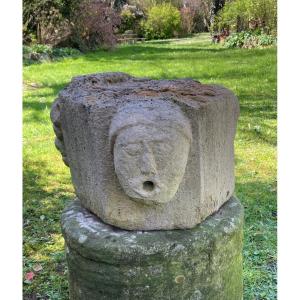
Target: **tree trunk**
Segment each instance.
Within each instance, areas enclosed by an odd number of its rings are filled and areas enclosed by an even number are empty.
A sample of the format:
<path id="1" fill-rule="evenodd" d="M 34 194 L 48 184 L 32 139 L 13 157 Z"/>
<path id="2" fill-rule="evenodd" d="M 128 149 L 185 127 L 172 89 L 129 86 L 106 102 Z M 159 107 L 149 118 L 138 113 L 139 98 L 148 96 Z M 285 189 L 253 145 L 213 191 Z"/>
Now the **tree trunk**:
<path id="1" fill-rule="evenodd" d="M 39 22 L 37 24 L 37 41 L 39 45 L 40 43 L 41 45 L 42 41 L 41 26 Z"/>

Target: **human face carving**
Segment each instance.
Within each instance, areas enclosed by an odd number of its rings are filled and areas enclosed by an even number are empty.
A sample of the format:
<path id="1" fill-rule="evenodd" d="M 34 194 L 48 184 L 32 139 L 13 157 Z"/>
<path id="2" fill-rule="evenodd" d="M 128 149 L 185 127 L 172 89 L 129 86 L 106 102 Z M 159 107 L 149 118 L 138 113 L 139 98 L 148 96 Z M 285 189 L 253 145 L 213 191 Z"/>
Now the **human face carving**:
<path id="1" fill-rule="evenodd" d="M 127 195 L 133 198 L 137 201 L 147 204 L 159 204 L 169 202 L 174 196 L 184 175 L 190 147 L 190 141 L 182 133 L 171 127 L 161 127 L 156 126 L 138 125 L 123 129 L 119 134 L 116 139 L 114 147 L 114 162 L 115 170 L 121 185 Z"/>

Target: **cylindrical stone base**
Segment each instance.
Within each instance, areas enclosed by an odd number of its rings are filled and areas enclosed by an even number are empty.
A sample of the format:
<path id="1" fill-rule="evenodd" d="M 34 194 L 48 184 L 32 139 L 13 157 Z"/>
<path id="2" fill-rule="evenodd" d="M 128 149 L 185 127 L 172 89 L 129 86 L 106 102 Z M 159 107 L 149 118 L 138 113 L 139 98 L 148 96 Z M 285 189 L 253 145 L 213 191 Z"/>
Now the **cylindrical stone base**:
<path id="1" fill-rule="evenodd" d="M 66 208 L 62 216 L 62 227 L 66 245 L 67 260 L 69 271 L 69 278 L 70 300 L 99 300 L 106 299 L 115 300 L 152 299 L 197 300 L 239 300 L 243 299 L 242 268 L 243 208 L 238 200 L 233 197 L 220 208 L 220 210 L 192 229 L 184 230 L 160 231 L 131 231 L 123 230 L 107 225 L 81 206 L 78 199 Z"/>

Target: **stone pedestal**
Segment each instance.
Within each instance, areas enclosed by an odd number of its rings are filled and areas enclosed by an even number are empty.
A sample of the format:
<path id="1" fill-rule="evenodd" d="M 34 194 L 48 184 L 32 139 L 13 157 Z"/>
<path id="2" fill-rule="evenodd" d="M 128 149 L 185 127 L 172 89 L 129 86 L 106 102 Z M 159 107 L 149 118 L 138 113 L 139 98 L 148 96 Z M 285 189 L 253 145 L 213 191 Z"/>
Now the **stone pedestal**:
<path id="1" fill-rule="evenodd" d="M 62 216 L 62 225 L 63 233 L 66 243 L 66 252 L 69 271 L 70 300 L 139 299 L 164 299 L 185 300 L 190 299 L 213 300 L 241 300 L 243 296 L 242 271 L 243 208 L 236 198 L 232 197 L 219 210 L 193 229 L 164 231 L 133 231 L 123 230 L 104 223 L 97 217 L 82 207 L 78 200 L 74 201 L 65 210 Z"/>

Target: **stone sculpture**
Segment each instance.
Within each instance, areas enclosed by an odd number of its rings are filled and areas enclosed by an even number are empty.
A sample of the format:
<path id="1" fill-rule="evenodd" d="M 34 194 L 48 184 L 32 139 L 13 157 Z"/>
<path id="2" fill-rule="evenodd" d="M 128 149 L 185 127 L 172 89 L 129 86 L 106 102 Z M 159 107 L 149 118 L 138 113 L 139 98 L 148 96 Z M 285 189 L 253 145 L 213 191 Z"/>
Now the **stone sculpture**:
<path id="1" fill-rule="evenodd" d="M 232 195 L 234 190 L 234 158 L 233 143 L 239 111 L 237 99 L 232 92 L 220 86 L 214 85 L 204 85 L 191 79 L 175 80 L 153 80 L 142 78 L 135 78 L 123 73 L 105 73 L 74 78 L 68 87 L 61 92 L 52 109 L 51 115 L 56 135 L 56 145 L 61 152 L 64 161 L 70 168 L 76 194 L 83 206 L 98 216 L 105 222 L 129 230 L 149 230 L 183 228 L 191 228 L 219 209 Z"/>
<path id="2" fill-rule="evenodd" d="M 62 230 L 66 244 L 66 254 L 69 271 L 70 300 L 118 299 L 123 300 L 139 299 L 241 300 L 243 296 L 242 265 L 243 209 L 239 201 L 233 196 L 234 186 L 234 153 L 233 144 L 239 112 L 238 101 L 232 92 L 218 85 L 205 85 L 191 79 L 169 80 L 153 80 L 145 78 L 135 78 L 125 73 L 105 73 L 77 77 L 62 91 L 52 107 L 51 116 L 56 137 L 55 145 L 61 153 L 64 162 L 70 169 L 77 198 L 67 207 L 62 215 Z"/>

